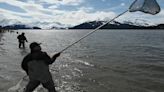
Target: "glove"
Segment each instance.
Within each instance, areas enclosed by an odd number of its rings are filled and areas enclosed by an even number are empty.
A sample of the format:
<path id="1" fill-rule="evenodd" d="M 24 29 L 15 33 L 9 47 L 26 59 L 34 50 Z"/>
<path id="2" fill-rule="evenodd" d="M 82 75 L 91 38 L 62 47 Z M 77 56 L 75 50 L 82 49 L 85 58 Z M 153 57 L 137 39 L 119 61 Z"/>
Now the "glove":
<path id="1" fill-rule="evenodd" d="M 55 58 L 59 57 L 61 53 L 60 52 L 56 54 L 52 57 Z"/>
<path id="2" fill-rule="evenodd" d="M 60 52 L 55 55 L 57 57 L 59 57 L 61 53 Z"/>

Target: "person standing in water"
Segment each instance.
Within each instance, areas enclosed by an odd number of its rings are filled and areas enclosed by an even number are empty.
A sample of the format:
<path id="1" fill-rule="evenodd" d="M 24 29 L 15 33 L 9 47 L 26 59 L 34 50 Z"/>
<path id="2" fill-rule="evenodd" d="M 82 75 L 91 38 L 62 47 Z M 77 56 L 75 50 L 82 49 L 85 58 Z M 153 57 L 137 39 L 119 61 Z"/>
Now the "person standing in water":
<path id="1" fill-rule="evenodd" d="M 26 72 L 29 77 L 29 82 L 26 87 L 25 92 L 33 92 L 33 90 L 41 84 L 42 84 L 44 88 L 48 89 L 49 92 L 58 92 L 55 89 L 54 83 L 52 77 L 52 76 L 49 70 L 49 65 L 53 63 L 56 59 L 56 58 L 60 56 L 60 53 L 55 54 L 51 59 L 50 56 L 48 56 L 46 52 L 41 51 L 41 47 L 39 43 L 35 42 L 34 42 L 30 44 L 31 53 L 30 53 L 26 56 L 24 58 L 21 65 L 22 69 Z"/>
<path id="2" fill-rule="evenodd" d="M 19 43 L 19 47 L 20 49 L 22 45 L 24 49 L 25 47 L 25 41 L 28 42 L 26 36 L 25 38 L 25 33 L 23 31 L 23 33 L 17 36 L 17 38 Z"/>

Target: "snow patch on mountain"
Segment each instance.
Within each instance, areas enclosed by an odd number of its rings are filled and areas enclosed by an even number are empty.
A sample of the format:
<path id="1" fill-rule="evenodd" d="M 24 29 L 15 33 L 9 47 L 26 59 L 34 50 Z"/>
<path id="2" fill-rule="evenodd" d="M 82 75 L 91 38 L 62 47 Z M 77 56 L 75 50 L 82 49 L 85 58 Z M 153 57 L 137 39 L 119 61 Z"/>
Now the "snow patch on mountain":
<path id="1" fill-rule="evenodd" d="M 121 22 L 119 23 L 132 25 L 139 26 L 146 26 L 144 27 L 156 25 L 157 24 L 152 23 L 147 20 L 141 19 L 137 19 L 133 20 L 129 20 Z"/>

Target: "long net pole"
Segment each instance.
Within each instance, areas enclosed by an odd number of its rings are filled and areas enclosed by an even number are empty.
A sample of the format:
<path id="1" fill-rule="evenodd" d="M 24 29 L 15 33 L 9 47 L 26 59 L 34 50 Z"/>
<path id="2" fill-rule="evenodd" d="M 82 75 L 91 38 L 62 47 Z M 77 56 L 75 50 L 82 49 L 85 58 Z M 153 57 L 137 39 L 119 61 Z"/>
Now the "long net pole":
<path id="1" fill-rule="evenodd" d="M 95 32 L 107 24 L 113 21 L 117 18 L 121 16 L 130 10 L 127 10 L 123 12 L 112 19 L 101 25 L 92 31 L 88 33 L 82 37 L 80 39 L 69 45 L 67 47 L 60 51 L 60 53 L 64 52 L 66 50 L 71 47 L 75 44 L 79 42 L 83 39 L 87 37 Z"/>

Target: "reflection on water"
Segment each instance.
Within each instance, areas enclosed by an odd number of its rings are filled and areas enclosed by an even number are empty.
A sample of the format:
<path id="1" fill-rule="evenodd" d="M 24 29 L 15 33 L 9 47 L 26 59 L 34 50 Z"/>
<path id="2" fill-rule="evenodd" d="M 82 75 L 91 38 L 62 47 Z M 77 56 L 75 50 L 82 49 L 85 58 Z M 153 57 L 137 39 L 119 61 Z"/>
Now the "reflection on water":
<path id="1" fill-rule="evenodd" d="M 59 92 L 163 92 L 164 88 L 164 51 L 164 31 L 160 30 L 155 31 L 151 30 L 101 30 L 83 40 L 67 50 L 58 58 L 54 64 L 50 66 L 53 77 L 56 87 Z M 21 32 L 25 32 L 29 43 L 27 43 L 25 49 L 19 49 L 17 41 L 17 33 L 7 33 L 3 34 L 4 40 L 3 39 L 4 44 L 0 46 L 5 53 L 0 52 L 1 57 L 0 64 L 0 82 L 5 85 L 0 84 L 0 92 L 6 92 L 7 89 L 17 83 L 25 74 L 21 69 L 20 64 L 24 56 L 30 52 L 28 46 L 32 41 L 42 42 L 41 47 L 42 45 L 43 50 L 50 54 L 61 50 L 87 33 L 91 30 L 18 30 Z"/>
<path id="2" fill-rule="evenodd" d="M 29 52 L 30 51 L 26 48 L 20 48 L 20 54 L 23 56 L 27 55 Z"/>
<path id="3" fill-rule="evenodd" d="M 1 46 L 4 45 L 4 40 L 3 36 L 4 32 L 0 31 L 0 55 L 5 53 L 5 49 Z"/>

